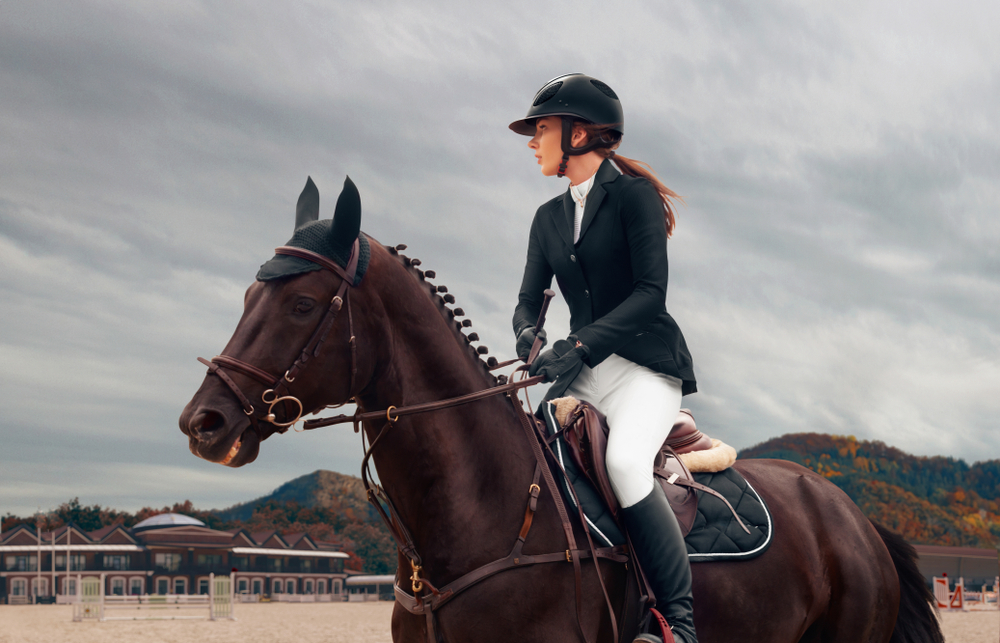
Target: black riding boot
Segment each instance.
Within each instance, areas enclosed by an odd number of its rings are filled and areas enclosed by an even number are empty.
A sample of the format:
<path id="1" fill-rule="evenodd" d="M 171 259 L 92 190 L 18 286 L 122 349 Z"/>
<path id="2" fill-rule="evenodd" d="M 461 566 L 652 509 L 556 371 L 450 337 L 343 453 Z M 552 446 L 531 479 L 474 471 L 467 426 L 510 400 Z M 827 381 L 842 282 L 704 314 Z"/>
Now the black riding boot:
<path id="1" fill-rule="evenodd" d="M 691 571 L 683 536 L 677 521 L 659 484 L 654 484 L 654 488 L 649 495 L 634 505 L 622 509 L 625 525 L 638 558 L 656 597 L 656 608 L 666 619 L 672 630 L 677 643 L 697 643 L 693 620 L 693 605 L 691 585 Z"/>

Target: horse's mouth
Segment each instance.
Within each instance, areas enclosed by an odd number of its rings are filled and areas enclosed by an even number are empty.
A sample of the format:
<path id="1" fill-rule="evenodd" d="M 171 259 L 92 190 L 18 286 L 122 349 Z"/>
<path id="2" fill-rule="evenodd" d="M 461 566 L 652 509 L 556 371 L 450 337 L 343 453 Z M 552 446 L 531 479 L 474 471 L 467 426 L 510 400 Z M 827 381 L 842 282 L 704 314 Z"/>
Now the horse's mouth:
<path id="1" fill-rule="evenodd" d="M 250 429 L 249 424 L 242 430 L 234 431 L 235 435 L 230 437 L 226 444 L 218 445 L 208 445 L 193 438 L 191 439 L 190 450 L 199 457 L 207 461 L 234 468 L 243 466 L 254 461 L 259 454 L 259 439 L 256 433 Z"/>
<path id="2" fill-rule="evenodd" d="M 259 439 L 254 431 L 244 430 L 237 437 L 223 457 L 218 463 L 233 468 L 240 467 L 254 461 L 257 457 L 259 453 Z"/>
<path id="3" fill-rule="evenodd" d="M 229 465 L 234 459 L 239 452 L 242 445 L 242 435 L 239 435 L 236 440 L 227 454 L 219 463 L 223 465 Z"/>

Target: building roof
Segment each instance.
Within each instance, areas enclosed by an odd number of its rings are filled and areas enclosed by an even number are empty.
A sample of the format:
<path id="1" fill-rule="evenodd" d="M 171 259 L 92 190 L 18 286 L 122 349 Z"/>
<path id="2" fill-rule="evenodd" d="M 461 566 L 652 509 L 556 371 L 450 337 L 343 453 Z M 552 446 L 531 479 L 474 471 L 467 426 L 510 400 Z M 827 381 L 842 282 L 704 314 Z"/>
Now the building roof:
<path id="1" fill-rule="evenodd" d="M 997 560 L 1000 556 L 1000 552 L 995 549 L 989 549 L 966 547 L 934 546 L 929 545 L 913 545 L 919 556 L 936 556 L 970 558 L 980 558 Z"/>
<path id="2" fill-rule="evenodd" d="M 192 525 L 205 527 L 205 523 L 192 517 L 181 514 L 173 513 L 166 513 L 151 517 L 140 522 L 133 527 L 134 530 L 141 530 L 175 526 L 182 525 Z"/>

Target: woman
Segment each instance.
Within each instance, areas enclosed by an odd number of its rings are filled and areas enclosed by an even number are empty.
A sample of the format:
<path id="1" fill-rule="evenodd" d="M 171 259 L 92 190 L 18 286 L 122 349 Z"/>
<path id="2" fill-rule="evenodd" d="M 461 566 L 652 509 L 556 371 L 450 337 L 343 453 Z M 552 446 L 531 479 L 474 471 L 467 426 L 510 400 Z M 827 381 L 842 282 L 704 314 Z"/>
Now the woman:
<path id="1" fill-rule="evenodd" d="M 692 614 L 691 575 L 682 534 L 660 486 L 653 481 L 653 460 L 668 434 L 679 409 L 682 395 L 697 391 L 692 362 L 680 329 L 665 309 L 668 270 L 666 244 L 675 223 L 671 199 L 677 196 L 637 162 L 615 154 L 625 129 L 619 97 L 605 83 L 582 74 L 569 74 L 549 81 L 535 97 L 526 117 L 509 125 L 513 131 L 527 136 L 543 175 L 570 178 L 570 189 L 539 207 L 531 227 L 524 275 L 513 322 L 519 356 L 526 359 L 536 335 L 534 328 L 546 288 L 554 275 L 571 312 L 571 335 L 537 357 L 529 372 L 554 382 L 546 399 L 568 395 L 589 401 L 606 415 L 610 428 L 607 453 L 608 475 L 622 508 L 625 525 L 663 613 L 678 641 L 696 643 Z M 642 633 L 636 641 L 661 641 L 657 636 Z"/>

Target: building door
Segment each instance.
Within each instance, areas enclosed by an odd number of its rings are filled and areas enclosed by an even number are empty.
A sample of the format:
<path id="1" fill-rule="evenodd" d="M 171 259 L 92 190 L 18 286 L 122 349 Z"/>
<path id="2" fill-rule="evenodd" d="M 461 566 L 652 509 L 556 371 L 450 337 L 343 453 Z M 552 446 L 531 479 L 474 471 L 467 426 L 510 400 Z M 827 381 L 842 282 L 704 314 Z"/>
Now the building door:
<path id="1" fill-rule="evenodd" d="M 32 591 L 34 596 L 48 596 L 48 578 L 32 578 Z"/>
<path id="2" fill-rule="evenodd" d="M 258 595 L 262 594 L 262 581 L 258 579 L 254 579 L 252 584 L 253 590 L 252 592 L 254 595 Z"/>
<path id="3" fill-rule="evenodd" d="M 134 577 L 130 579 L 130 589 L 129 594 L 136 596 L 143 594 L 144 579 Z"/>
<path id="4" fill-rule="evenodd" d="M 289 579 L 286 582 L 286 589 L 288 594 L 296 594 L 296 584 L 295 580 Z"/>
<path id="5" fill-rule="evenodd" d="M 169 593 L 169 579 L 165 578 L 158 578 L 157 581 L 157 594 L 161 595 L 165 595 Z"/>
<path id="6" fill-rule="evenodd" d="M 186 582 L 186 578 L 174 578 L 174 594 L 187 594 Z"/>

